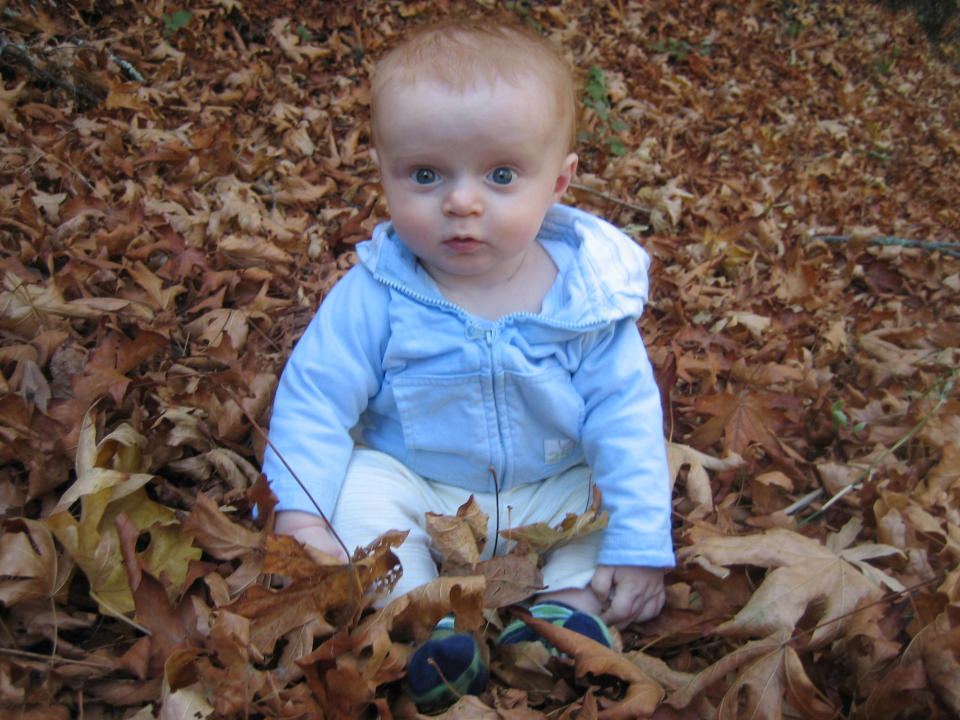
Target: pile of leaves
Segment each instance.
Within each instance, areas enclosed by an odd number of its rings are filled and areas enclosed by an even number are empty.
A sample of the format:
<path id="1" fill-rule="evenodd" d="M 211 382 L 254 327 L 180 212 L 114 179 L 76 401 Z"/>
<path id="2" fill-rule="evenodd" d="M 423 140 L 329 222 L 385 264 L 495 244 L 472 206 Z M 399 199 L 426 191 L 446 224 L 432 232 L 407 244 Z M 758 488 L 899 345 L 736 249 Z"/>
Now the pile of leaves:
<path id="1" fill-rule="evenodd" d="M 678 567 L 668 575 L 668 604 L 660 619 L 624 630 L 616 651 L 531 620 L 563 657 L 550 656 L 539 643 L 507 651 L 490 646 L 492 681 L 484 696 L 461 699 L 448 718 L 946 718 L 960 715 L 960 402 L 955 383 L 960 365 L 960 210 L 956 202 L 960 132 L 960 74 L 955 17 L 934 46 L 911 15 L 852 0 L 743 3 L 612 0 L 608 2 L 322 2 L 219 0 L 131 3 L 122 0 L 12 1 L 0 3 L 0 703 L 23 718 L 414 717 L 401 685 L 406 658 L 436 620 L 453 610 L 460 628 L 491 639 L 537 586 L 536 559 L 551 544 L 603 522 L 595 512 L 552 528 L 513 529 L 513 553 L 478 565 L 485 524 L 468 503 L 454 518 L 433 518 L 436 539 L 446 554 L 445 577 L 374 612 L 369 599 L 396 579 L 395 532 L 338 566 L 271 531 L 273 499 L 258 471 L 273 388 L 291 348 L 324 294 L 354 261 L 353 249 L 387 213 L 367 151 L 369 83 L 374 60 L 409 27 L 449 13 L 510 12 L 558 42 L 582 75 L 581 172 L 568 200 L 624 226 L 653 255 L 651 302 L 641 324 L 663 393 L 673 482 Z"/>

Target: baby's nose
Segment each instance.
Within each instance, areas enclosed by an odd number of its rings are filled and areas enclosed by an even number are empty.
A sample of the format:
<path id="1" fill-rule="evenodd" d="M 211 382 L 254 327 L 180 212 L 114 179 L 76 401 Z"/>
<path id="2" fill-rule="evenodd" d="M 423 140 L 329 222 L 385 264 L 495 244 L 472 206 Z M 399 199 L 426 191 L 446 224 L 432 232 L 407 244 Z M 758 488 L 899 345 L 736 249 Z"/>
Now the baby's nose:
<path id="1" fill-rule="evenodd" d="M 445 198 L 444 207 L 444 213 L 452 215 L 470 215 L 482 213 L 482 202 L 480 193 L 472 183 L 463 182 L 458 184 L 452 188 Z"/>

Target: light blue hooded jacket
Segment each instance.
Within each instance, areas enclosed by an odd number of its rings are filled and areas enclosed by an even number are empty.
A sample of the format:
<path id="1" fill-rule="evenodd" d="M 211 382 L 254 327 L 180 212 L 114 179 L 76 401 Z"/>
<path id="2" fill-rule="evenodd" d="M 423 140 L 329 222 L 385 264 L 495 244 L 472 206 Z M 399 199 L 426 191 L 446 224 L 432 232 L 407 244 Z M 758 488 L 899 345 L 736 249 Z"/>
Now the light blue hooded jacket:
<path id="1" fill-rule="evenodd" d="M 494 322 L 480 319 L 446 300 L 387 222 L 376 227 L 371 240 L 357 245 L 358 263 L 331 290 L 297 344 L 283 372 L 274 401 L 269 438 L 327 515 L 331 518 L 356 437 L 366 446 L 388 453 L 421 476 L 473 492 L 494 492 L 495 476 L 501 490 L 544 479 L 584 462 L 591 468 L 610 518 L 598 559 L 599 564 L 665 567 L 673 565 L 670 490 L 659 393 L 636 323 L 647 297 L 649 257 L 635 242 L 604 220 L 568 206 L 555 205 L 549 211 L 537 237 L 560 270 L 538 313 L 514 313 Z M 279 500 L 277 509 L 316 512 L 312 503 L 269 447 L 262 468 Z"/>

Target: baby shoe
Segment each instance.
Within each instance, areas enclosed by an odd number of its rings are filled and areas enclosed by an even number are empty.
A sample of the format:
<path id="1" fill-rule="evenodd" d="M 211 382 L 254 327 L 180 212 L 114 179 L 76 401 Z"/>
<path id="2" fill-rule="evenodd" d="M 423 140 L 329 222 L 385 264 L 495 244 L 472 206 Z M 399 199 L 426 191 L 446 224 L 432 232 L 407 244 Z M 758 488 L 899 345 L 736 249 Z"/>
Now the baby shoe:
<path id="1" fill-rule="evenodd" d="M 407 665 L 407 692 L 422 713 L 429 713 L 441 710 L 455 703 L 459 697 L 469 694 L 478 694 L 486 688 L 488 674 L 487 668 L 474 637 L 470 634 L 456 632 L 454 628 L 454 615 L 448 615 L 439 622 L 428 640 L 416 650 Z"/>
<path id="2" fill-rule="evenodd" d="M 602 620 L 594 614 L 582 612 L 562 602 L 540 602 L 530 607 L 529 612 L 534 617 L 579 633 L 608 647 L 613 647 L 613 641 L 608 628 Z M 556 649 L 551 646 L 521 620 L 517 619 L 506 626 L 497 640 L 499 645 L 507 645 L 520 642 L 541 641 L 553 654 L 557 654 Z"/>

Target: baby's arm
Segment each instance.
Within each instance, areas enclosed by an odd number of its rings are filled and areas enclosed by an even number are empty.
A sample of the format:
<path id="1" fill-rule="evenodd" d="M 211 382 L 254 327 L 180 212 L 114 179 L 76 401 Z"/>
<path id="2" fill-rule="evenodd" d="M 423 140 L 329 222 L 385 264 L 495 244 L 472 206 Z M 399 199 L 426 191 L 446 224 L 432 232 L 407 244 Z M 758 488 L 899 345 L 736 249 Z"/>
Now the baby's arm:
<path id="1" fill-rule="evenodd" d="M 621 565 L 616 566 L 602 565 L 596 570 L 590 584 L 590 590 L 594 593 L 602 608 L 600 616 L 608 624 L 623 628 L 633 622 L 642 622 L 656 617 L 662 609 L 665 601 L 664 580 L 664 568 Z"/>
<path id="2" fill-rule="evenodd" d="M 304 543 L 343 562 L 348 560 L 346 553 L 341 545 L 334 536 L 332 530 L 325 520 L 319 516 L 311 513 L 300 511 L 281 511 L 276 514 L 275 532 L 290 535 L 299 541 Z"/>
<path id="3" fill-rule="evenodd" d="M 322 517 L 314 510 L 318 506 L 331 518 L 354 446 L 350 431 L 382 383 L 382 345 L 389 334 L 389 319 L 384 292 L 362 267 L 355 267 L 331 290 L 299 340 L 285 367 L 276 392 L 270 424 L 270 443 L 264 453 L 263 471 L 278 499 L 276 529 L 342 561 L 347 560 L 345 552 Z M 365 312 L 355 312 L 361 306 Z"/>
<path id="4" fill-rule="evenodd" d="M 631 622 L 651 619 L 661 611 L 664 603 L 664 569 L 673 565 L 670 484 L 662 427 L 660 396 L 642 340 L 631 320 L 620 323 L 600 339 L 574 379 L 587 403 L 588 415 L 584 423 L 583 440 L 584 450 L 610 516 L 598 557 L 599 565 L 587 590 L 600 609 L 598 614 L 609 624 L 625 627 Z"/>

